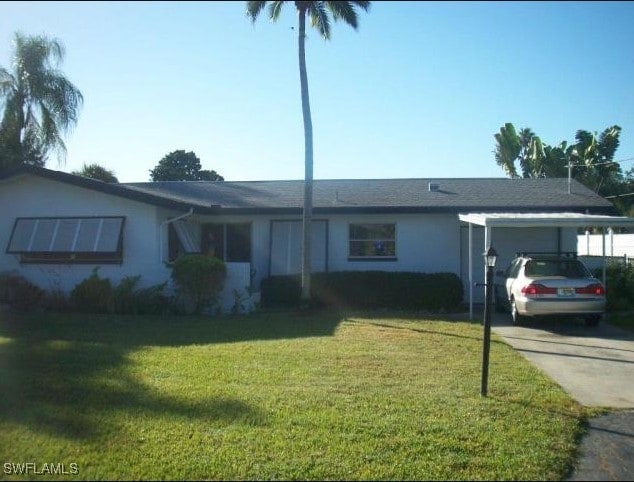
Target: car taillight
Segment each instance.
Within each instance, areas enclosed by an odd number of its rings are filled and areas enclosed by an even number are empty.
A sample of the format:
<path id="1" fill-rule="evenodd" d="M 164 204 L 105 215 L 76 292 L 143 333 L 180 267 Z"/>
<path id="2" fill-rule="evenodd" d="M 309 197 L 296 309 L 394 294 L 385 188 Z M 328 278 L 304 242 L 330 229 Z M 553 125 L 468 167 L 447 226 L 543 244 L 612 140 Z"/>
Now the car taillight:
<path id="1" fill-rule="evenodd" d="M 556 288 L 550 288 L 538 283 L 532 283 L 528 285 L 521 288 L 521 293 L 525 295 L 537 295 L 552 294 L 556 294 L 557 292 Z"/>
<path id="2" fill-rule="evenodd" d="M 584 294 L 597 295 L 601 296 L 605 295 L 605 290 L 603 286 L 599 283 L 595 283 L 581 288 L 576 288 L 575 290 L 577 294 Z"/>

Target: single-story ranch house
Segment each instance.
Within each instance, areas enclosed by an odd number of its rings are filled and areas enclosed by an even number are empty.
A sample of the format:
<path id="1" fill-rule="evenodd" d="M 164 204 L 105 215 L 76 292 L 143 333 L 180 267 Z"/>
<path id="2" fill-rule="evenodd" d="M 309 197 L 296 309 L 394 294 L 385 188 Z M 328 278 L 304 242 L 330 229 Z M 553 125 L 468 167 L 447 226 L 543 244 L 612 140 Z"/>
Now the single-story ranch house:
<path id="1" fill-rule="evenodd" d="M 61 288 L 67 292 L 99 266 L 99 274 L 114 281 L 140 274 L 144 286 L 170 280 L 169 262 L 181 253 L 210 252 L 227 262 L 228 274 L 222 302 L 225 310 L 234 303 L 234 289 L 246 293 L 250 287 L 257 292 L 262 279 L 272 275 L 298 273 L 300 268 L 303 180 L 234 182 L 153 182 L 113 184 L 38 167 L 26 166 L 0 173 L 0 244 L 5 249 L 0 255 L 0 272 L 16 271 L 44 289 Z M 565 179 L 446 179 L 315 180 L 312 261 L 313 271 L 376 270 L 455 273 L 464 281 L 465 289 L 483 278 L 482 250 L 492 242 L 486 222 L 472 222 L 474 213 L 507 213 L 506 218 L 534 213 L 570 213 L 597 215 L 615 214 L 612 204 L 578 182 Z M 492 239 L 499 256 L 498 266 L 505 266 L 517 251 L 576 251 L 578 225 L 529 224 L 516 228 L 503 224 Z M 476 290 L 475 298 L 482 298 L 481 288 Z"/>

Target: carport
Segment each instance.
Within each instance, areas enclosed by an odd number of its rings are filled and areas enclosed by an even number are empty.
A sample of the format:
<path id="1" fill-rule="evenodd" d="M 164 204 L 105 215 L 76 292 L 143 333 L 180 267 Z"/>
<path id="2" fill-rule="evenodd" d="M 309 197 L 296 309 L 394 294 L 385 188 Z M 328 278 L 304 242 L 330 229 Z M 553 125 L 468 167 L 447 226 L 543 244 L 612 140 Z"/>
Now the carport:
<path id="1" fill-rule="evenodd" d="M 469 309 L 470 319 L 473 319 L 473 293 L 474 285 L 473 268 L 474 256 L 482 257 L 481 253 L 485 252 L 493 243 L 494 228 L 600 228 L 603 236 L 602 248 L 603 264 L 603 282 L 605 286 L 606 276 L 605 251 L 605 240 L 606 228 L 613 227 L 634 227 L 634 218 L 618 216 L 594 215 L 569 212 L 535 213 L 523 213 L 499 212 L 497 213 L 473 213 L 459 214 L 459 220 L 468 224 L 468 270 L 469 292 Z M 473 226 L 480 226 L 484 228 L 484 246 L 474 255 Z M 557 249 L 561 252 L 561 245 Z"/>

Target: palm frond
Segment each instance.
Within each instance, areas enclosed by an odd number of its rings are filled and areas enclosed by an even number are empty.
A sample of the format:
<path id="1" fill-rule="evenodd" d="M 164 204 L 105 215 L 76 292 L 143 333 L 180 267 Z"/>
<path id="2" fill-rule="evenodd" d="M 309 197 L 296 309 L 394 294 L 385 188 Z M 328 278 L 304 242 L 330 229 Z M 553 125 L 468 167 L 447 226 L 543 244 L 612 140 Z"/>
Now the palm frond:
<path id="1" fill-rule="evenodd" d="M 500 128 L 500 132 L 495 134 L 496 146 L 494 152 L 494 156 L 497 164 L 501 166 L 509 177 L 513 178 L 518 177 L 515 165 L 515 161 L 519 155 L 520 151 L 520 142 L 514 127 L 512 123 L 507 123 L 502 127 Z"/>
<path id="2" fill-rule="evenodd" d="M 41 114 L 42 121 L 40 130 L 41 132 L 40 139 L 44 147 L 48 148 L 52 148 L 56 150 L 61 161 L 65 161 L 66 147 L 59 133 L 55 116 L 48 110 L 44 110 Z"/>
<path id="3" fill-rule="evenodd" d="M 310 4 L 307 11 L 310 16 L 311 20 L 311 25 L 319 31 L 323 38 L 327 40 L 330 39 L 330 22 L 327 10 L 324 2 L 310 2 Z"/>
<path id="4" fill-rule="evenodd" d="M 39 98 L 48 105 L 63 131 L 67 131 L 75 125 L 78 119 L 78 115 L 79 109 L 83 103 L 83 97 L 80 91 L 60 73 L 56 72 L 49 72 L 49 75 L 45 76 L 45 89 L 40 93 Z"/>
<path id="5" fill-rule="evenodd" d="M 283 7 L 284 3 L 287 3 L 283 0 L 277 0 L 279 1 L 274 1 L 270 3 L 269 10 L 269 18 L 273 21 L 277 21 L 280 15 L 282 7 Z"/>
<path id="6" fill-rule="evenodd" d="M 615 125 L 606 129 L 600 134 L 598 142 L 598 150 L 603 162 L 613 161 L 617 149 L 618 149 L 620 142 L 619 136 L 621 131 L 621 126 Z"/>
<path id="7" fill-rule="evenodd" d="M 59 132 L 66 132 L 77 123 L 79 109 L 83 102 L 83 94 L 56 68 L 64 59 L 64 47 L 57 39 L 40 36 L 26 36 L 18 32 L 14 35 L 13 69 L 12 73 L 5 69 L 0 69 L 0 95 L 4 103 L 4 109 L 1 127 L 5 138 L 9 138 L 16 155 L 24 162 L 40 164 L 44 162 L 48 151 L 57 150 L 62 160 L 66 150 Z"/>
<path id="8" fill-rule="evenodd" d="M 264 8 L 267 2 L 265 1 L 247 1 L 247 5 L 246 14 L 251 20 L 254 23 Z"/>

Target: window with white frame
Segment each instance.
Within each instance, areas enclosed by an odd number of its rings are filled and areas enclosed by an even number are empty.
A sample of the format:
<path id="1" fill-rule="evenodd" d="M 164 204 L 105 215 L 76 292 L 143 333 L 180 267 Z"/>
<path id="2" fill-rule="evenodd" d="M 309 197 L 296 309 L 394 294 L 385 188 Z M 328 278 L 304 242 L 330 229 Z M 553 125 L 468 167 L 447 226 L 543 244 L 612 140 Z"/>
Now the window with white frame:
<path id="1" fill-rule="evenodd" d="M 349 259 L 354 260 L 392 260 L 396 259 L 396 224 L 392 223 L 380 224 L 367 224 L 349 224 Z"/>
<path id="2" fill-rule="evenodd" d="M 113 216 L 104 217 L 16 218 L 6 252 L 12 254 L 19 254 L 23 263 L 57 263 L 62 264 L 85 263 L 121 263 L 123 254 L 123 229 L 125 217 Z"/>

